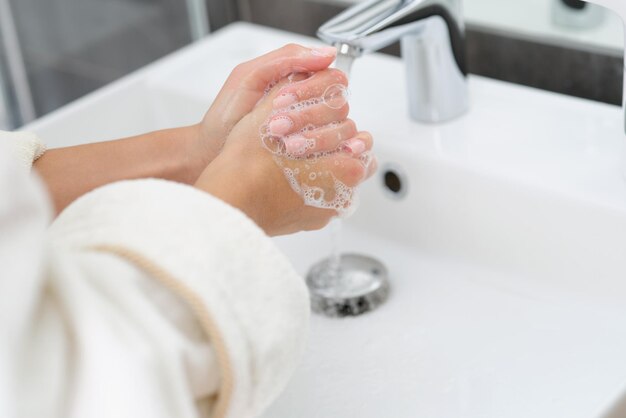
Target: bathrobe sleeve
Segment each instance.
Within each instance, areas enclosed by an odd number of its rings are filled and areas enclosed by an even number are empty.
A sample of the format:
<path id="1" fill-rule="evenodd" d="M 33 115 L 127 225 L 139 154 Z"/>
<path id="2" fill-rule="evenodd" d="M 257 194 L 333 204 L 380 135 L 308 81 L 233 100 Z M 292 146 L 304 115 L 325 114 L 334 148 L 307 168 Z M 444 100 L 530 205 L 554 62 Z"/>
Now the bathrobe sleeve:
<path id="1" fill-rule="evenodd" d="M 4 366 L 13 372 L 0 385 L 0 397 L 12 393 L 14 411 L 0 411 L 0 416 L 117 417 L 257 417 L 284 387 L 303 349 L 309 315 L 308 296 L 302 280 L 267 236 L 240 211 L 207 194 L 188 186 L 160 180 L 138 180 L 115 183 L 95 190 L 70 205 L 47 230 L 43 226 L 48 215 L 40 213 L 45 204 L 40 184 L 24 177 L 16 191 L 15 182 L 3 181 L 0 191 L 3 202 L 10 194 L 22 194 L 21 211 L 8 204 L 0 214 L 0 258 L 4 248 L 12 248 L 14 265 L 11 275 L 0 278 L 0 305 L 12 319 L 3 318 L 0 323 L 3 341 L 13 341 L 0 358 L 0 369 Z M 5 232 L 19 212 L 31 229 L 14 226 L 16 232 L 28 238 L 17 241 Z M 19 170 L 5 171 L 2 178 L 16 178 Z"/>

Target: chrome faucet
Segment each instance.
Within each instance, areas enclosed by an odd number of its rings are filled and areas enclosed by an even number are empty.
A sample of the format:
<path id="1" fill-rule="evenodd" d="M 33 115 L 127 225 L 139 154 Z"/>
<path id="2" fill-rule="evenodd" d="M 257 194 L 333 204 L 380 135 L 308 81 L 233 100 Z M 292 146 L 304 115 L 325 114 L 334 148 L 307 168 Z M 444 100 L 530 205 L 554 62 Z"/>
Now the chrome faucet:
<path id="1" fill-rule="evenodd" d="M 447 121 L 462 115 L 467 111 L 469 105 L 465 56 L 464 24 L 462 16 L 461 0 L 369 0 L 352 7 L 341 13 L 320 27 L 317 34 L 320 39 L 338 47 L 339 55 L 360 56 L 365 53 L 373 52 L 400 40 L 403 58 L 406 62 L 409 109 L 411 116 L 415 121 L 433 123 Z"/>

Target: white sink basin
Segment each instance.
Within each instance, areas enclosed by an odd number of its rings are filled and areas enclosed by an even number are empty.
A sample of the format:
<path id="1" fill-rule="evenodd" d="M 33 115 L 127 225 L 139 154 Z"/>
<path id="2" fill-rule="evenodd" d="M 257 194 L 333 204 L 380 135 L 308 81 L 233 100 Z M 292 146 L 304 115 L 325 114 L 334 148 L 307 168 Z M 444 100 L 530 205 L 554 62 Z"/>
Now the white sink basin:
<path id="1" fill-rule="evenodd" d="M 626 185 L 622 176 L 623 139 L 621 110 L 614 107 L 471 76 L 472 111 L 462 118 L 443 125 L 421 125 L 408 120 L 402 63 L 398 59 L 375 54 L 356 61 L 351 82 L 351 117 L 374 134 L 382 173 L 389 166 L 403 177 L 405 197 L 392 199 L 378 176 L 362 188 L 362 204 L 356 215 L 344 223 L 343 250 L 374 255 L 388 265 L 393 293 L 385 306 L 365 316 L 341 320 L 313 316 L 308 353 L 284 394 L 269 410 L 265 417 L 456 418 L 623 418 L 626 392 Z M 183 50 L 32 125 L 53 147 L 109 138 L 198 121 L 234 65 L 289 42 L 316 43 L 313 39 L 238 23 L 200 43 Z M 328 230 L 276 239 L 302 273 L 330 251 Z"/>

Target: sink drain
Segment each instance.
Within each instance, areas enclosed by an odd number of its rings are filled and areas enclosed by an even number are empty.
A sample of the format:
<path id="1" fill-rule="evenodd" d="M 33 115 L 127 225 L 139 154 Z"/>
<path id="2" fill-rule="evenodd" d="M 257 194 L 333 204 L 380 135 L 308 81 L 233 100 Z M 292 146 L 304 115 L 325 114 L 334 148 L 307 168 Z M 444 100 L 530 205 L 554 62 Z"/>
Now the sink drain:
<path id="1" fill-rule="evenodd" d="M 342 254 L 338 263 L 331 257 L 324 259 L 313 266 L 306 277 L 306 283 L 310 290 L 312 310 L 317 313 L 332 317 L 356 316 L 374 310 L 385 302 L 390 292 L 387 270 L 381 262 L 370 257 L 356 254 Z"/>

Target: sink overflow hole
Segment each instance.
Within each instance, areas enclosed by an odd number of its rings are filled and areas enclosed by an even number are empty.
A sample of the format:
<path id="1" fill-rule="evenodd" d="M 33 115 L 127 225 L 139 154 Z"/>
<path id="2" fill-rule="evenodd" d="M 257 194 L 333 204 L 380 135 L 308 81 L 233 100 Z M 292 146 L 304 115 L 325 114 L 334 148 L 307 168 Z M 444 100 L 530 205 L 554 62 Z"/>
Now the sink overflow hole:
<path id="1" fill-rule="evenodd" d="M 383 186 L 385 190 L 390 197 L 398 199 L 404 197 L 406 193 L 407 184 L 406 183 L 406 178 L 398 168 L 394 166 L 386 166 L 382 171 L 382 178 Z"/>
<path id="2" fill-rule="evenodd" d="M 386 186 L 391 192 L 395 193 L 399 193 L 402 189 L 402 183 L 400 178 L 395 172 L 391 171 L 387 171 L 384 175 L 384 181 Z"/>

